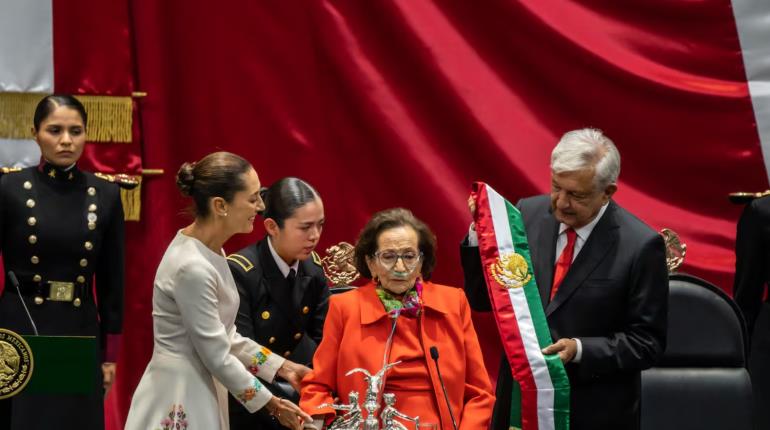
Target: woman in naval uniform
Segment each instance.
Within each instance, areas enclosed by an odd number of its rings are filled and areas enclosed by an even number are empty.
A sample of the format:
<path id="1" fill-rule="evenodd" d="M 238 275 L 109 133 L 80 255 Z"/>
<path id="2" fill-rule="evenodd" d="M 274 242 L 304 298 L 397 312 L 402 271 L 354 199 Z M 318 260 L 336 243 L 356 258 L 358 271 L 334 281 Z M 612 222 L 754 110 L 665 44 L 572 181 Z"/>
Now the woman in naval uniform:
<path id="1" fill-rule="evenodd" d="M 13 429 L 100 429 L 104 428 L 102 386 L 108 388 L 114 378 L 117 335 L 121 332 L 124 273 L 124 235 L 123 214 L 118 185 L 78 169 L 77 162 L 83 152 L 86 140 L 87 113 L 80 101 L 69 95 L 50 95 L 42 99 L 35 109 L 32 132 L 42 154 L 40 165 L 2 175 L 0 179 L 0 246 L 5 272 L 5 286 L 0 299 L 0 326 L 25 335 L 34 334 L 33 326 L 23 307 L 24 302 L 40 335 L 52 336 L 94 336 L 97 340 L 97 352 L 93 395 L 45 395 L 22 392 L 16 396 L 0 401 L 0 425 Z M 9 272 L 19 280 L 18 293 Z"/>
<path id="2" fill-rule="evenodd" d="M 299 178 L 290 177 L 279 180 L 261 193 L 266 206 L 263 214 L 266 236 L 258 242 L 230 255 L 228 259 L 241 299 L 236 325 L 239 333 L 298 363 L 309 364 L 321 337 L 328 307 L 329 290 L 320 260 L 314 250 L 319 241 L 325 219 L 323 204 L 319 195 L 311 185 Z M 230 395 L 231 429 L 280 429 L 278 422 L 266 413 L 249 414 L 242 408 L 234 407 L 237 401 Z M 298 394 L 285 386 L 274 384 L 269 387 L 273 393 L 280 393 L 294 402 L 298 401 Z"/>

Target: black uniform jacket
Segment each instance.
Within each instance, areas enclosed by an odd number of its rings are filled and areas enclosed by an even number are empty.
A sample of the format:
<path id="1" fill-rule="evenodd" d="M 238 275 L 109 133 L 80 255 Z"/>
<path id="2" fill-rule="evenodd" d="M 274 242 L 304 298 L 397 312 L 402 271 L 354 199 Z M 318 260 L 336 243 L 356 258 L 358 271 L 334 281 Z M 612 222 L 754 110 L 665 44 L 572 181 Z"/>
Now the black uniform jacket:
<path id="1" fill-rule="evenodd" d="M 311 363 L 315 345 L 320 342 L 324 322 L 328 308 L 329 290 L 320 262 L 317 257 L 299 262 L 298 271 L 294 285 L 288 285 L 271 254 L 266 237 L 264 239 L 229 256 L 228 261 L 240 295 L 240 306 L 236 322 L 237 329 L 240 334 L 250 338 L 289 359 L 307 365 Z M 309 349 L 296 350 L 299 346 L 310 345 Z"/>
<path id="2" fill-rule="evenodd" d="M 566 365 L 571 387 L 571 405 L 570 428 L 574 430 L 589 429 L 637 429 L 639 425 L 640 371 L 653 365 L 665 349 L 668 296 L 668 282 L 664 243 L 660 235 L 612 201 L 572 264 L 553 300 L 548 302 L 554 271 L 559 223 L 551 213 L 549 196 L 545 195 L 521 200 L 517 205 L 522 214 L 530 248 L 534 272 L 553 341 L 563 338 L 579 338 L 583 344 L 581 362 Z M 466 242 L 461 248 L 461 258 L 464 271 L 466 293 L 473 309 L 483 311 L 491 310 L 477 247 L 469 247 Z M 507 360 L 503 357 L 497 388 L 497 400 L 493 421 L 493 430 L 507 430 L 510 412 L 512 377 Z"/>
<path id="3" fill-rule="evenodd" d="M 121 333 L 124 274 L 124 218 L 118 186 L 74 167 L 66 172 L 47 164 L 4 175 L 0 179 L 0 247 L 6 272 L 13 271 L 20 282 L 22 294 L 41 335 L 92 335 Z M 23 334 L 32 333 L 31 327 L 7 274 L 4 291 L 0 303 L 0 325 Z M 68 287 L 59 298 L 53 287 L 58 282 L 73 285 L 72 298 L 68 300 Z M 35 296 L 44 298 L 43 303 L 35 304 Z M 95 285 L 98 307 L 92 293 Z M 75 305 L 75 299 L 79 299 L 80 306 Z"/>

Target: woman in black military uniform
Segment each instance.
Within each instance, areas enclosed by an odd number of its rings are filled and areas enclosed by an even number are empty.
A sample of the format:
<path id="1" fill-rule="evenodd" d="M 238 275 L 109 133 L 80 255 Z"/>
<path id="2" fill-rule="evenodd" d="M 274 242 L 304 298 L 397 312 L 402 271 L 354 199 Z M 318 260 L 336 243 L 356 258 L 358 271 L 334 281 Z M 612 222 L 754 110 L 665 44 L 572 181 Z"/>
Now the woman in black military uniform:
<path id="1" fill-rule="evenodd" d="M 228 261 L 240 294 L 240 308 L 236 322 L 239 333 L 298 363 L 308 365 L 321 338 L 328 305 L 329 291 L 320 260 L 314 250 L 319 240 L 324 225 L 324 213 L 322 201 L 316 190 L 303 180 L 291 177 L 280 179 L 262 194 L 265 203 L 264 224 L 267 234 L 262 240 L 229 256 Z M 230 419 L 231 429 L 278 429 L 282 428 L 273 418 L 264 413 L 247 414 L 242 407 L 235 407 L 236 402 L 231 396 Z M 282 395 L 296 402 L 299 396 L 287 386 L 275 384 L 269 388 L 276 395 Z"/>
<path id="2" fill-rule="evenodd" d="M 121 330 L 124 271 L 124 247 L 123 214 L 118 185 L 78 169 L 76 164 L 84 149 L 87 115 L 83 105 L 72 96 L 52 95 L 44 98 L 35 110 L 33 134 L 42 154 L 40 165 L 3 175 L 0 179 L 0 248 L 6 273 L 4 290 L 0 299 L 0 326 L 22 334 L 33 334 L 32 324 L 21 303 L 25 303 L 40 335 L 95 336 L 99 346 L 94 391 L 94 395 L 42 395 L 22 392 L 17 396 L 0 401 L 0 425 L 13 429 L 103 429 L 103 383 L 110 383 L 114 375 L 114 353 L 102 353 L 116 350 L 113 344 Z M 10 279 L 8 272 L 13 272 L 18 280 L 20 295 Z"/>

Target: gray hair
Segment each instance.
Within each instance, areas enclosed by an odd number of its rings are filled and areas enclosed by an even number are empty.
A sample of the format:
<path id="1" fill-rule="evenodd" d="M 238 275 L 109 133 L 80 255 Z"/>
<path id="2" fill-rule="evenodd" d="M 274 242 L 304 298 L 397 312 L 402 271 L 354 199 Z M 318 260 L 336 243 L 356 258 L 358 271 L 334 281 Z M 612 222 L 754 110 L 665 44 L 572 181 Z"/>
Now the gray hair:
<path id="1" fill-rule="evenodd" d="M 620 171 L 620 155 L 615 145 L 601 130 L 593 128 L 585 128 L 567 132 L 552 151 L 551 158 L 551 167 L 552 173 L 562 173 L 583 170 L 589 168 L 595 168 L 594 182 L 598 190 L 603 190 L 609 185 L 617 182 Z"/>

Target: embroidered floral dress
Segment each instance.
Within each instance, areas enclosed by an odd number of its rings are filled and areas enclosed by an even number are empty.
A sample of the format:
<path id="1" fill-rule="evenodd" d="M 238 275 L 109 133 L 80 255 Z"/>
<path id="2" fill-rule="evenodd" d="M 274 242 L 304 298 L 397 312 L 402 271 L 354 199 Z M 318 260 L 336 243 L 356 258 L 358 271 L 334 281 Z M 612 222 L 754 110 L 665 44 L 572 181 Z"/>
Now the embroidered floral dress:
<path id="1" fill-rule="evenodd" d="M 153 355 L 134 394 L 125 429 L 130 430 L 157 430 L 170 428 L 229 429 L 227 391 L 231 392 L 251 413 L 259 410 L 270 400 L 271 394 L 256 377 L 272 382 L 284 359 L 249 339 L 242 337 L 236 332 L 234 324 L 239 304 L 239 297 L 229 268 L 224 256 L 214 253 L 198 240 L 185 235 L 180 231 L 168 247 L 157 271 L 154 284 L 153 301 L 154 350 Z"/>

